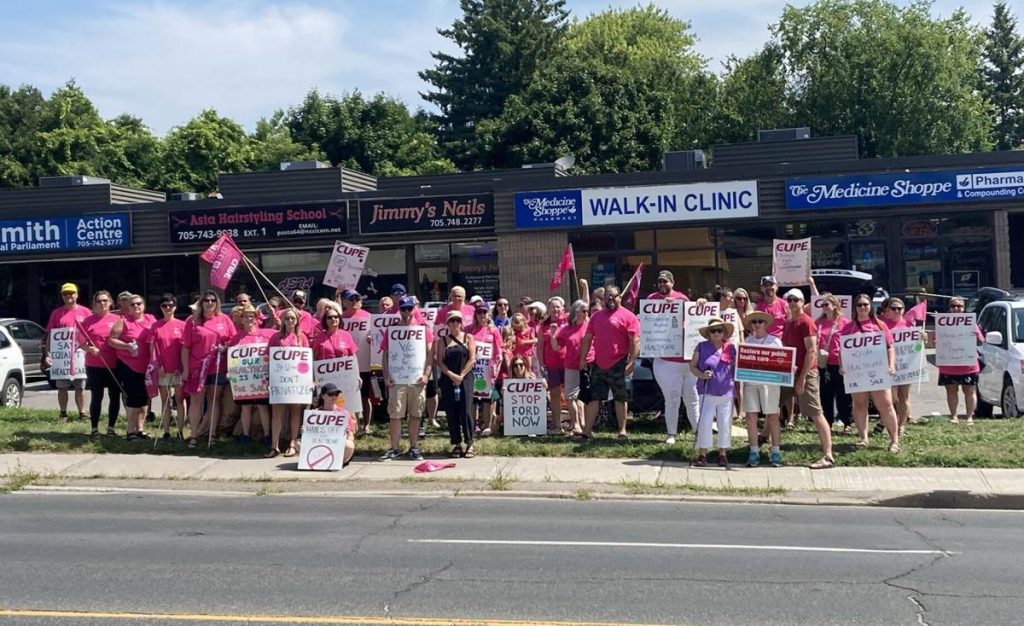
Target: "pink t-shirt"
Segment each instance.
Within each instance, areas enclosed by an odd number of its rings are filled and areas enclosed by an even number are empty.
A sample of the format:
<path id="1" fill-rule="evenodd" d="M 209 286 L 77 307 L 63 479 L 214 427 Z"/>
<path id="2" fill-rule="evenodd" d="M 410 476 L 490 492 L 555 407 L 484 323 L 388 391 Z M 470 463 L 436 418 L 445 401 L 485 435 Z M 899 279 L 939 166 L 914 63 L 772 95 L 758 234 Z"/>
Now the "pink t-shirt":
<path id="1" fill-rule="evenodd" d="M 594 349 L 595 355 L 594 363 L 602 369 L 608 369 L 629 354 L 633 338 L 639 336 L 640 326 L 637 316 L 622 305 L 613 310 L 605 308 L 598 311 L 591 317 L 588 334 L 592 335 L 591 345 Z"/>
<path id="2" fill-rule="evenodd" d="M 463 318 L 463 325 L 467 326 L 473 323 L 475 312 L 475 307 L 468 304 L 463 304 L 459 310 Z M 453 304 L 449 303 L 439 308 L 436 319 L 438 324 L 445 324 L 446 322 L 448 312 L 455 309 Z"/>
<path id="3" fill-rule="evenodd" d="M 773 318 L 773 322 L 769 326 L 767 333 L 780 337 L 782 337 L 788 311 L 787 301 L 777 296 L 776 299 L 770 304 L 763 300 L 758 303 L 756 309 L 758 311 L 765 312 Z"/>
<path id="4" fill-rule="evenodd" d="M 100 350 L 100 354 L 95 356 L 86 351 L 85 361 L 86 367 L 115 368 L 117 356 L 114 349 L 108 345 L 107 341 L 114 323 L 120 319 L 117 315 L 110 313 L 100 315 L 94 314 L 89 316 L 81 324 L 90 341 L 83 344 L 87 346 L 93 345 Z"/>
<path id="5" fill-rule="evenodd" d="M 313 337 L 320 331 L 320 321 L 315 318 L 310 312 L 303 310 L 299 310 L 299 328 L 307 337 Z"/>
<path id="6" fill-rule="evenodd" d="M 500 331 L 495 327 L 485 325 L 481 326 L 471 325 L 463 330 L 472 335 L 477 342 L 483 341 L 484 342 L 492 343 L 495 349 L 496 359 L 499 357 L 498 352 L 503 348 L 503 340 Z"/>
<path id="7" fill-rule="evenodd" d="M 565 347 L 559 343 L 559 350 L 554 350 L 550 339 L 552 332 L 550 328 L 551 322 L 549 318 L 539 326 L 540 335 L 539 340 L 539 345 L 542 346 L 543 362 L 546 369 L 557 369 L 565 367 Z M 565 327 L 568 321 L 568 315 L 564 314 L 554 322 L 556 326 L 555 333 Z"/>
<path id="8" fill-rule="evenodd" d="M 536 334 L 532 327 L 527 325 L 521 329 L 513 328 L 515 345 L 514 343 L 513 355 L 531 359 L 534 355 L 536 343 L 525 343 L 525 342 L 536 339 Z"/>
<path id="9" fill-rule="evenodd" d="M 134 372 L 139 373 L 145 373 L 151 358 L 151 344 L 152 334 L 150 329 L 151 324 L 144 316 L 138 320 L 126 317 L 119 320 L 122 325 L 123 329 L 118 338 L 125 343 L 136 342 L 137 347 L 134 357 L 130 350 L 116 350 L 117 358 Z"/>
<path id="10" fill-rule="evenodd" d="M 357 310 L 355 309 L 350 309 L 345 311 L 341 314 L 342 319 L 368 319 L 372 316 L 369 312 L 361 308 Z"/>
<path id="11" fill-rule="evenodd" d="M 279 332 L 275 332 L 269 340 L 269 347 L 310 347 L 310 343 L 308 338 L 301 330 L 297 335 L 294 333 L 290 333 L 282 337 Z"/>
<path id="12" fill-rule="evenodd" d="M 564 348 L 565 352 L 564 359 L 565 369 L 572 370 L 579 370 L 580 351 L 582 340 L 589 327 L 589 319 L 586 323 L 577 325 L 568 324 L 560 328 L 556 336 L 559 346 Z M 594 360 L 594 346 L 592 344 L 587 355 L 586 363 L 592 363 Z"/>
<path id="13" fill-rule="evenodd" d="M 429 326 L 418 305 L 413 308 L 412 319 L 413 323 L 418 325 Z M 400 310 L 398 304 L 396 304 L 384 311 L 385 314 L 389 314 L 400 315 Z M 438 317 L 439 323 L 443 323 L 440 317 Z"/>
<path id="14" fill-rule="evenodd" d="M 905 320 L 901 317 L 895 322 L 883 317 L 879 318 L 885 325 L 889 330 L 894 330 L 894 329 L 910 327 L 911 325 Z"/>
<path id="15" fill-rule="evenodd" d="M 359 349 L 350 333 L 339 328 L 338 330 L 332 333 L 321 333 L 312 341 L 313 355 L 314 360 L 324 360 L 356 355 Z"/>
<path id="16" fill-rule="evenodd" d="M 843 329 L 848 321 L 842 318 L 834 320 L 821 317 L 816 321 L 818 333 L 818 343 L 819 349 L 824 349 L 828 351 L 827 363 L 830 365 L 839 365 L 839 341 Z"/>
<path id="17" fill-rule="evenodd" d="M 647 299 L 667 299 L 680 300 L 685 302 L 689 301 L 688 297 L 680 291 L 672 290 L 666 295 L 662 294 L 658 291 L 653 292 L 647 296 Z M 680 363 L 689 361 L 688 359 L 681 357 L 665 357 L 664 360 L 667 361 Z"/>
<path id="18" fill-rule="evenodd" d="M 159 320 L 150 327 L 153 334 L 153 344 L 161 367 L 165 374 L 178 374 L 182 371 L 181 349 L 184 330 L 186 325 L 185 321 L 172 318 L 171 320 Z"/>
<path id="19" fill-rule="evenodd" d="M 202 322 L 196 323 L 194 317 L 190 317 L 186 322 L 182 337 L 182 347 L 189 349 L 189 368 L 190 372 L 199 370 L 204 359 L 209 355 L 213 354 L 217 346 L 226 345 L 236 331 L 230 316 L 219 313 L 210 318 L 204 318 Z M 218 374 L 227 373 L 227 360 L 222 357 Z M 207 371 L 209 375 L 213 374 L 213 363 L 212 359 Z"/>
<path id="20" fill-rule="evenodd" d="M 77 334 L 82 332 L 79 328 L 82 322 L 92 314 L 89 308 L 76 304 L 70 309 L 62 306 L 52 311 L 45 329 L 48 336 L 50 330 L 58 328 L 76 328 Z M 82 344 L 81 338 L 77 343 Z"/>
<path id="21" fill-rule="evenodd" d="M 266 329 L 254 327 L 251 331 L 239 330 L 229 341 L 227 345 L 232 346 L 254 344 L 269 344 L 270 339 L 277 331 L 270 329 Z"/>
<path id="22" fill-rule="evenodd" d="M 892 334 L 884 323 L 878 323 L 874 322 L 869 319 L 858 323 L 853 320 L 847 321 L 839 334 L 843 336 L 861 333 L 882 333 L 884 337 L 887 346 L 892 346 L 893 342 Z"/>

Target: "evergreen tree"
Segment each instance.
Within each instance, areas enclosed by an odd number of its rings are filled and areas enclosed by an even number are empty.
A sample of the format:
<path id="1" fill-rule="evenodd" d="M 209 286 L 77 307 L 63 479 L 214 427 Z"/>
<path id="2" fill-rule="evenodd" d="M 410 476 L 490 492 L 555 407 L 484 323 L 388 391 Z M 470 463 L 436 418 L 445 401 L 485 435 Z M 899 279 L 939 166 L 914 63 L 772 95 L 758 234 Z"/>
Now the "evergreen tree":
<path id="1" fill-rule="evenodd" d="M 1001 1 L 995 4 L 993 20 L 990 29 L 986 31 L 986 42 L 984 51 L 985 65 L 983 72 L 985 92 L 994 107 L 996 122 L 994 130 L 996 146 L 1000 151 L 1020 147 L 1024 139 L 1024 57 L 1024 38 L 1017 31 L 1017 22 L 1005 3 Z"/>
<path id="2" fill-rule="evenodd" d="M 510 96 L 525 92 L 538 67 L 554 62 L 553 57 L 566 27 L 568 12 L 564 7 L 565 0 L 461 0 L 462 18 L 455 21 L 450 28 L 437 30 L 439 34 L 455 43 L 462 51 L 461 57 L 439 52 L 431 53 L 436 62 L 434 68 L 420 71 L 420 77 L 435 88 L 421 96 L 438 107 L 440 114 L 432 117 L 439 133 L 441 146 L 447 156 L 462 170 L 504 166 L 485 150 L 476 135 L 476 127 L 482 122 L 500 116 Z"/>

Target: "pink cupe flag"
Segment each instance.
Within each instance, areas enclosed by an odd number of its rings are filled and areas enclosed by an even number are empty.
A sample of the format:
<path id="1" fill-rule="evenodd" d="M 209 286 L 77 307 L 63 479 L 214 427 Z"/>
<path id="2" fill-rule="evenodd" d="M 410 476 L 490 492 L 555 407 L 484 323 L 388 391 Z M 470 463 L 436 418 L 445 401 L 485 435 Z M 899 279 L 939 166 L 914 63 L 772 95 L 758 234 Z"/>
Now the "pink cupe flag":
<path id="1" fill-rule="evenodd" d="M 903 317 L 904 321 L 911 324 L 915 324 L 919 322 L 925 322 L 927 313 L 927 300 L 923 300 L 906 311 Z"/>
<path id="2" fill-rule="evenodd" d="M 208 249 L 201 254 L 202 259 L 211 264 L 210 275 L 210 281 L 213 286 L 219 289 L 226 288 L 235 272 L 241 263 L 243 256 L 229 234 L 223 233 Z"/>
<path id="3" fill-rule="evenodd" d="M 549 287 L 549 291 L 554 291 L 561 287 L 566 272 L 575 267 L 573 251 L 570 243 L 566 248 L 560 261 L 553 274 L 551 282 Z"/>
<path id="4" fill-rule="evenodd" d="M 642 280 L 643 262 L 641 262 L 635 271 L 627 286 L 623 297 L 622 304 L 631 310 L 634 308 L 639 299 L 639 295 L 640 285 Z"/>

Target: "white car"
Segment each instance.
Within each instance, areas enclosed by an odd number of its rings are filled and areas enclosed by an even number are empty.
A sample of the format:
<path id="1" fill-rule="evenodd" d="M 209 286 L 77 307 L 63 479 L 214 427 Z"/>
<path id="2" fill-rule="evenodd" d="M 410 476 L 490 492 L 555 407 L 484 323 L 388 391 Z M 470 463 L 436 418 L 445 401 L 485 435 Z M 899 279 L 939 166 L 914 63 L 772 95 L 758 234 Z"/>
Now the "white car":
<path id="1" fill-rule="evenodd" d="M 21 406 L 22 401 L 25 376 L 24 358 L 20 347 L 4 327 L 0 326 L 0 381 L 4 381 L 0 390 L 0 406 L 11 406 L 16 407 Z"/>
<path id="2" fill-rule="evenodd" d="M 978 324 L 985 336 L 984 342 L 979 348 L 982 364 L 977 390 L 978 397 L 977 416 L 991 416 L 993 406 L 1000 406 L 1004 417 L 1017 417 L 1024 414 L 1024 407 L 1021 403 L 1024 398 L 1024 300 L 993 301 L 984 307 L 978 319 Z"/>

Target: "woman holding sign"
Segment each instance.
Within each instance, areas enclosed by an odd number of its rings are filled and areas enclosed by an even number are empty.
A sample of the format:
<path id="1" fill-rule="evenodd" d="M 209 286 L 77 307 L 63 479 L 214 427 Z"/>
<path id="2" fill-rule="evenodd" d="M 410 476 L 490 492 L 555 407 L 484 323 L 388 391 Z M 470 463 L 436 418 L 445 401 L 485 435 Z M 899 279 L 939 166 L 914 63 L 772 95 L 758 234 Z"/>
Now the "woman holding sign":
<path id="1" fill-rule="evenodd" d="M 569 415 L 572 426 L 572 437 L 582 437 L 584 430 L 584 418 L 585 402 L 589 400 L 589 395 L 581 396 L 581 372 L 579 368 L 582 339 L 587 332 L 589 324 L 588 304 L 582 300 L 577 300 L 571 307 L 570 322 L 559 330 L 552 339 L 552 346 L 556 349 L 564 349 L 565 359 L 565 395 L 568 402 Z M 594 352 L 592 346 L 585 360 L 588 365 L 594 361 Z"/>
<path id="2" fill-rule="evenodd" d="M 870 396 L 879 412 L 881 420 L 890 436 L 889 451 L 895 453 L 900 452 L 899 433 L 895 410 L 893 406 L 891 388 L 882 390 L 858 392 L 852 393 L 853 415 L 859 438 L 855 445 L 864 448 L 868 447 L 868 402 Z M 854 298 L 854 315 L 852 320 L 846 324 L 840 334 L 844 336 L 867 333 L 879 333 L 883 335 L 886 346 L 888 373 L 891 377 L 895 372 L 895 352 L 892 336 L 888 328 L 876 318 L 870 297 L 865 294 L 860 294 Z M 841 350 L 840 356 L 841 372 L 846 374 Z"/>
<path id="3" fill-rule="evenodd" d="M 283 456 L 292 457 L 298 455 L 298 437 L 303 411 L 309 405 L 303 404 L 271 404 L 270 448 L 264 458 L 273 458 L 280 454 L 279 447 L 282 428 L 285 418 L 289 418 L 289 445 Z M 310 348 L 308 337 L 300 330 L 300 315 L 296 308 L 288 308 L 280 316 L 282 328 L 269 339 L 269 347 L 293 347 Z"/>
<path id="4" fill-rule="evenodd" d="M 319 320 L 322 331 L 312 340 L 313 357 L 314 361 L 322 361 L 358 355 L 359 347 L 351 334 L 340 327 L 342 313 L 332 306 L 328 306 Z M 362 398 L 346 398 L 342 401 L 351 414 L 350 424 L 358 424 L 363 409 Z M 360 387 L 362 382 L 360 378 Z"/>
<path id="5" fill-rule="evenodd" d="M 316 409 L 324 411 L 338 411 L 343 409 L 338 405 L 338 399 L 341 393 L 338 387 L 333 383 L 326 383 L 321 388 L 315 404 Z M 357 420 L 350 417 L 347 423 L 347 435 L 345 439 L 342 467 L 348 466 L 354 454 L 355 445 L 354 444 L 357 427 Z"/>
<path id="6" fill-rule="evenodd" d="M 765 426 L 771 446 L 770 459 L 772 467 L 780 467 L 782 463 L 780 444 L 781 431 L 779 419 L 780 387 L 763 383 L 743 382 L 743 405 L 750 449 L 748 454 L 747 467 L 757 467 L 760 463 L 760 434 L 758 430 L 758 413 L 765 415 Z M 772 317 L 765 312 L 749 312 L 745 318 L 746 332 L 744 343 L 761 346 L 782 347 L 782 340 L 766 332 L 772 321 Z"/>
<path id="7" fill-rule="evenodd" d="M 202 296 L 195 312 L 186 323 L 183 333 L 181 351 L 183 388 L 189 394 L 188 413 L 191 435 L 187 448 L 194 449 L 198 446 L 197 438 L 202 424 L 212 424 L 212 420 L 219 409 L 223 389 L 226 384 L 227 361 L 224 355 L 225 347 L 235 331 L 230 317 L 221 313 L 221 302 L 217 292 L 208 289 Z M 206 414 L 202 415 L 204 404 L 206 408 Z"/>
<path id="8" fill-rule="evenodd" d="M 538 352 L 542 367 L 548 385 L 550 418 L 548 425 L 549 432 L 561 432 L 561 416 L 562 396 L 565 374 L 565 350 L 556 348 L 552 340 L 559 330 L 567 324 L 567 317 L 564 311 L 564 300 L 560 297 L 556 296 L 549 299 L 547 309 L 548 315 L 539 325 L 537 329 L 539 340 Z"/>
<path id="9" fill-rule="evenodd" d="M 890 331 L 911 326 L 903 318 L 905 307 L 904 302 L 899 298 L 891 297 L 884 300 L 879 307 L 882 321 Z M 897 415 L 897 420 L 901 435 L 905 434 L 906 425 L 909 419 L 911 409 L 910 400 L 910 391 L 911 385 L 907 384 L 892 386 L 892 392 Z"/>
<path id="10" fill-rule="evenodd" d="M 239 439 L 240 444 L 251 444 L 251 432 L 252 414 L 254 407 L 258 414 L 265 443 L 269 444 L 270 421 L 269 396 L 260 398 L 239 399 L 240 393 L 237 393 L 237 379 L 233 379 L 232 384 L 235 391 L 235 404 L 240 407 L 242 433 Z M 243 306 L 236 306 L 233 310 L 233 318 L 236 311 L 240 320 L 241 328 L 228 343 L 229 348 L 241 345 L 263 345 L 265 350 L 274 331 L 257 327 L 257 310 L 250 304 Z M 267 357 L 264 351 L 263 363 L 265 369 L 267 365 Z"/>
<path id="11" fill-rule="evenodd" d="M 462 330 L 463 321 L 461 311 L 451 309 L 446 316 L 447 333 L 435 340 L 435 362 L 440 365 L 441 377 L 439 381 L 440 393 L 447 419 L 452 449 L 450 455 L 453 458 L 459 457 L 472 458 L 476 456 L 473 444 L 473 426 L 466 405 L 466 399 L 472 393 L 471 380 L 476 357 L 476 349 L 474 337 Z"/>
<path id="12" fill-rule="evenodd" d="M 976 405 L 976 387 L 980 370 L 977 358 L 972 365 L 955 365 L 939 366 L 938 385 L 945 388 L 951 424 L 959 424 L 958 409 L 958 388 L 963 391 L 967 424 L 972 424 Z M 952 297 L 949 302 L 949 313 L 964 314 L 965 304 L 963 299 L 959 297 Z M 978 346 L 984 341 L 984 337 L 975 323 L 974 330 Z M 940 350 L 937 344 L 936 351 Z"/>
<path id="13" fill-rule="evenodd" d="M 117 320 L 111 329 L 107 344 L 116 350 L 121 366 L 118 371 L 125 394 L 127 430 L 127 441 L 150 439 L 150 435 L 141 429 L 150 398 L 146 383 L 146 370 L 150 363 L 152 335 L 150 331 L 151 322 L 146 318 L 143 297 L 132 294 L 129 301 L 130 314 Z"/>
<path id="14" fill-rule="evenodd" d="M 841 333 L 848 321 L 843 316 L 843 311 L 839 301 L 834 295 L 828 294 L 821 300 L 821 314 L 815 321 L 818 332 L 818 365 L 821 384 L 820 395 L 824 416 L 831 428 L 837 418 L 844 426 L 844 434 L 851 433 L 852 415 L 852 400 L 845 390 L 843 375 L 840 370 L 839 341 Z"/>
<path id="15" fill-rule="evenodd" d="M 694 350 L 689 367 L 691 372 L 698 380 L 698 393 L 702 396 L 697 431 L 697 443 L 698 453 L 694 466 L 703 467 L 707 465 L 707 452 L 713 442 L 712 421 L 718 421 L 718 466 L 728 467 L 728 449 L 731 444 L 731 422 L 733 408 L 734 374 L 736 359 L 736 346 L 728 341 L 735 331 L 733 325 L 718 318 L 711 318 L 706 326 L 698 330 L 706 340 L 699 343 Z"/>
<path id="16" fill-rule="evenodd" d="M 490 436 L 497 426 L 492 395 L 497 374 L 502 362 L 503 339 L 500 332 L 491 320 L 486 304 L 482 303 L 476 306 L 473 324 L 465 329 L 475 340 L 479 356 L 489 348 L 490 359 L 478 358 L 474 368 L 473 418 L 479 410 L 479 420 L 475 423 L 484 425 L 480 434 L 485 437 Z"/>

